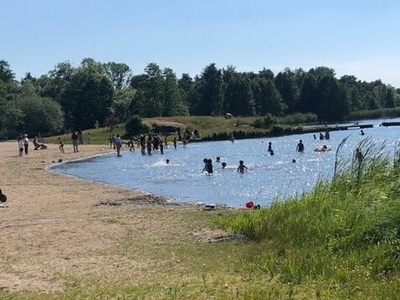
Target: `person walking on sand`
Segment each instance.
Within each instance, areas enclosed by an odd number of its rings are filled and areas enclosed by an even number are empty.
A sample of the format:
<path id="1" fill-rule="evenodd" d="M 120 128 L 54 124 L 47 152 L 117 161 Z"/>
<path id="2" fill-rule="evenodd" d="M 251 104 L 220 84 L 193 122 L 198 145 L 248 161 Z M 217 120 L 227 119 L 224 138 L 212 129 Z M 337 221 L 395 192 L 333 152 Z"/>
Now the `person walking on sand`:
<path id="1" fill-rule="evenodd" d="M 301 139 L 297 145 L 296 150 L 298 152 L 302 152 L 300 153 L 304 152 L 304 145 L 302 141 Z"/>
<path id="2" fill-rule="evenodd" d="M 247 166 L 245 166 L 243 160 L 240 160 L 239 163 L 239 165 L 237 169 L 237 172 L 243 173 L 248 170 Z"/>
<path id="3" fill-rule="evenodd" d="M 58 139 L 59 149 L 61 153 L 64 153 L 64 146 L 63 139 L 60 137 L 58 137 Z"/>

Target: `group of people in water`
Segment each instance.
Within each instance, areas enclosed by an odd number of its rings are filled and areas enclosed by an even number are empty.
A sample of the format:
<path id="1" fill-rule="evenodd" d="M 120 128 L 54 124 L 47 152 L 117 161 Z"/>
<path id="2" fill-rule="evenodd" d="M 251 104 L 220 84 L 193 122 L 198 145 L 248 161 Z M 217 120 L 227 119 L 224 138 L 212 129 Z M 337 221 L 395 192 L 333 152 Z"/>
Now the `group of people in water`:
<path id="1" fill-rule="evenodd" d="M 160 154 L 164 154 L 164 148 L 168 148 L 168 140 L 166 135 L 163 140 L 160 136 L 153 134 L 155 135 L 141 135 L 137 141 L 137 146 L 141 149 L 141 153 L 151 155 L 155 151 L 160 152 Z M 213 161 L 211 158 L 204 158 L 203 161 L 204 164 L 203 171 L 209 174 L 213 174 L 214 170 Z M 117 150 L 118 155 L 120 155 L 121 144 L 121 140 L 119 136 L 111 137 L 110 135 L 110 147 L 114 146 Z M 238 173 L 245 173 L 248 169 L 243 160 L 240 160 L 238 166 L 234 167 Z M 300 139 L 296 146 L 296 152 L 301 153 L 305 152 L 305 146 L 302 139 Z M 332 150 L 327 145 L 323 145 L 314 149 L 315 152 L 326 152 Z M 221 169 L 223 170 L 229 167 L 225 161 L 221 162 L 221 157 L 216 157 L 215 163 L 221 163 Z M 327 140 L 331 139 L 330 138 L 329 130 L 324 133 L 320 133 L 320 139 Z M 268 146 L 267 151 L 271 156 L 275 155 L 274 151 L 272 147 L 272 142 L 268 142 Z M 362 160 L 361 150 L 357 147 L 356 157 L 358 161 Z M 133 141 L 129 141 L 128 145 L 131 151 L 135 151 L 134 148 Z M 172 141 L 174 149 L 177 149 L 177 139 L 175 136 Z M 170 160 L 166 158 L 165 163 L 170 165 Z M 292 163 L 296 163 L 296 159 L 292 158 Z M 182 140 L 183 147 L 187 146 Z M 313 136 L 316 140 L 317 138 L 315 134 Z M 232 166 L 228 168 L 234 168 Z"/>
<path id="2" fill-rule="evenodd" d="M 205 158 L 203 159 L 204 165 L 203 172 L 207 172 L 208 174 L 212 174 L 213 172 L 213 168 L 212 159 L 210 158 Z M 237 172 L 242 173 L 243 173 L 248 170 L 247 166 L 244 165 L 244 161 L 242 160 L 240 160 L 237 168 Z M 226 169 L 227 167 L 227 166 L 226 162 L 222 162 L 221 165 L 221 169 Z M 217 157 L 216 160 L 217 163 L 221 162 L 220 161 L 220 157 Z M 167 161 L 169 161 L 168 158 Z"/>

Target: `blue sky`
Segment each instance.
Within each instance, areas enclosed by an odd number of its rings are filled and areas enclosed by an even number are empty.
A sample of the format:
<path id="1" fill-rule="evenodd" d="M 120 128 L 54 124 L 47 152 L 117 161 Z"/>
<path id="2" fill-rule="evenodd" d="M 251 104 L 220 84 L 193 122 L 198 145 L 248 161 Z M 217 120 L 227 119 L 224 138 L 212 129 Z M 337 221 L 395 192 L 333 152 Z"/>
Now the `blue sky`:
<path id="1" fill-rule="evenodd" d="M 162 68 L 171 68 L 179 78 L 183 72 L 193 76 L 201 73 L 205 66 L 214 63 L 220 68 L 235 66 L 238 71 L 257 71 L 267 68 L 272 70 L 275 74 L 287 67 L 292 69 L 301 68 L 307 71 L 312 67 L 325 66 L 335 69 L 337 77 L 347 74 L 356 76 L 359 80 L 372 81 L 380 78 L 384 83 L 400 87 L 400 1 L 318 0 L 289 1 L 251 0 L 150 0 L 70 0 L 66 1 L 48 0 L 1 0 L 0 35 L 0 58 L 8 61 L 18 80 L 28 72 L 37 77 L 51 71 L 58 62 L 70 61 L 73 66 L 79 66 L 83 58 L 89 57 L 104 63 L 111 61 L 125 63 L 132 69 L 133 74 L 142 74 L 148 63 L 155 62 Z"/>

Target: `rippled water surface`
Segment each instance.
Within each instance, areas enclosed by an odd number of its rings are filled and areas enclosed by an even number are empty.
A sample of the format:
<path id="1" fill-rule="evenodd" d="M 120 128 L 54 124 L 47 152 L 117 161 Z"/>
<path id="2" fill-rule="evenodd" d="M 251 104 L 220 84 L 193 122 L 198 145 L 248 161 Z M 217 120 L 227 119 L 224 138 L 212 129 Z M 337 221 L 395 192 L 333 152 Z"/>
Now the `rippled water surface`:
<path id="1" fill-rule="evenodd" d="M 276 200 L 281 200 L 287 197 L 305 192 L 310 191 L 319 178 L 331 178 L 333 173 L 336 149 L 343 138 L 350 136 L 339 154 L 341 158 L 350 159 L 356 146 L 365 138 L 369 138 L 377 143 L 386 142 L 386 149 L 391 156 L 400 137 L 400 127 L 378 127 L 378 121 L 365 122 L 375 124 L 374 128 L 364 129 L 365 135 L 361 137 L 359 129 L 330 132 L 330 140 L 314 140 L 313 134 L 294 135 L 274 138 L 268 138 L 230 141 L 190 143 L 184 148 L 180 143 L 175 151 L 171 144 L 162 156 L 159 152 L 154 152 L 151 156 L 142 154 L 137 149 L 136 152 L 123 151 L 121 157 L 117 157 L 115 153 L 95 157 L 82 161 L 55 165 L 51 167 L 53 171 L 78 177 L 84 179 L 140 190 L 171 197 L 178 201 L 197 201 L 209 203 L 221 203 L 237 206 L 242 205 L 250 200 L 262 205 L 267 205 Z M 204 165 L 203 161 L 205 157 L 213 159 L 214 174 L 209 175 L 202 172 Z M 241 174 L 236 171 L 239 160 L 243 160 L 248 169 L 245 174 Z M 325 144 L 333 150 L 323 153 L 317 153 L 312 150 Z M 297 143 L 301 138 L 305 146 L 305 153 L 299 153 L 295 151 Z M 228 166 L 225 170 L 221 170 L 221 163 L 215 162 L 216 157 L 220 157 L 222 162 L 226 162 Z M 271 156 L 267 153 L 268 142 L 271 142 L 275 155 Z M 170 160 L 169 164 L 165 163 L 166 159 Z"/>

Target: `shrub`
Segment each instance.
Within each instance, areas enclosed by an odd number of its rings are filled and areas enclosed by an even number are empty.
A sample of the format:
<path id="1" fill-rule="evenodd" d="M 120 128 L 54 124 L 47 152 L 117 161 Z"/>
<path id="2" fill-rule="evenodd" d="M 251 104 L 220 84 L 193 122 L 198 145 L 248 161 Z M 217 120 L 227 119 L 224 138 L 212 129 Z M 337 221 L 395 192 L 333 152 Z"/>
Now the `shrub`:
<path id="1" fill-rule="evenodd" d="M 125 127 L 126 132 L 126 136 L 130 137 L 138 135 L 143 133 L 147 133 L 149 131 L 149 127 L 142 123 L 140 116 L 133 116 L 126 122 Z"/>

